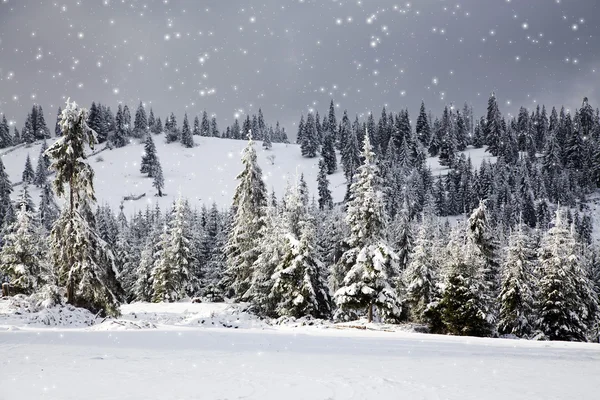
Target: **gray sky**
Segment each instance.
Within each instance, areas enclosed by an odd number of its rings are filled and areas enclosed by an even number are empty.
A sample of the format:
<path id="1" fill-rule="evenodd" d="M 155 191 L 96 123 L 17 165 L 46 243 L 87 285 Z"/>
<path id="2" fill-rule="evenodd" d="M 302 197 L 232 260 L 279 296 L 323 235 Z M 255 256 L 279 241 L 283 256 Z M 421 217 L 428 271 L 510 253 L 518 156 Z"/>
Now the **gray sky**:
<path id="1" fill-rule="evenodd" d="M 600 0 L 413 0 L 408 3 L 391 0 L 142 0 L 0 0 L 0 110 L 20 128 L 33 102 L 43 105 L 48 123 L 54 123 L 56 110 L 68 97 L 87 107 L 94 99 L 115 108 L 120 101 L 134 109 L 141 100 L 163 118 L 173 110 L 181 122 L 184 111 L 193 116 L 205 110 L 217 116 L 221 128 L 231 123 L 235 115 L 262 109 L 268 122 L 279 120 L 292 132 L 300 114 L 314 108 L 324 114 L 332 97 L 341 111 L 347 108 L 351 116 L 372 110 L 378 115 L 383 105 L 394 111 L 408 107 L 414 119 L 421 100 L 437 115 L 446 104 L 473 103 L 478 115 L 484 111 L 489 93 L 496 90 L 503 113 L 515 113 L 522 104 L 530 109 L 540 103 L 578 107 L 583 96 L 588 96 L 594 107 L 600 105 L 600 25 Z"/>

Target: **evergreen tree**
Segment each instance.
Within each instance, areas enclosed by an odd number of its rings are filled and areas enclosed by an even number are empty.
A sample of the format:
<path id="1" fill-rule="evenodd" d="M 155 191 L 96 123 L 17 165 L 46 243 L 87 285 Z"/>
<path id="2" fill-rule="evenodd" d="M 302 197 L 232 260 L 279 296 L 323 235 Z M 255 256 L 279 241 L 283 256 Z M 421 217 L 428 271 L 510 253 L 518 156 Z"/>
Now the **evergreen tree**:
<path id="1" fill-rule="evenodd" d="M 296 237 L 289 232 L 284 237 L 285 242 L 282 258 L 273 275 L 273 295 L 277 303 L 276 310 L 279 315 L 295 317 L 311 316 L 317 318 L 326 318 L 331 313 L 330 297 L 324 275 L 323 266 L 317 255 L 314 223 L 306 217 L 301 223 L 301 230 L 300 237 Z"/>
<path id="2" fill-rule="evenodd" d="M 27 210 L 26 206 L 22 205 L 17 211 L 16 220 L 9 232 L 3 239 L 4 244 L 0 253 L 0 272 L 9 279 L 12 291 L 16 293 L 31 294 L 42 285 L 41 275 L 43 268 L 43 241 L 35 225 L 33 213 Z"/>
<path id="3" fill-rule="evenodd" d="M 50 163 L 49 159 L 45 153 L 47 149 L 47 143 L 45 139 L 42 144 L 38 160 L 35 175 L 33 183 L 38 187 L 41 187 L 45 185 L 47 180 L 48 170 Z"/>
<path id="4" fill-rule="evenodd" d="M 416 124 L 416 134 L 418 139 L 423 147 L 428 148 L 430 143 L 431 137 L 431 130 L 429 125 L 429 121 L 427 116 L 425 107 L 424 102 L 421 103 L 420 112 Z"/>
<path id="5" fill-rule="evenodd" d="M 35 111 L 33 115 L 35 115 L 34 124 L 34 132 L 36 132 L 35 137 L 36 140 L 49 139 L 50 137 L 50 132 L 46 124 L 42 108 L 39 104 L 38 107 L 34 106 Z"/>
<path id="6" fill-rule="evenodd" d="M 272 141 L 273 131 L 271 127 L 270 129 L 265 131 L 264 135 L 263 144 L 263 148 L 266 150 L 270 150 L 272 147 Z"/>
<path id="7" fill-rule="evenodd" d="M 406 269 L 403 273 L 403 278 L 406 289 L 406 298 L 410 308 L 410 314 L 415 321 L 420 322 L 428 322 L 426 313 L 433 302 L 435 298 L 436 286 L 435 288 L 436 270 L 433 254 L 432 226 L 429 218 L 424 215 L 415 243 L 410 255 L 410 261 Z"/>
<path id="8" fill-rule="evenodd" d="M 148 131 L 151 133 L 155 133 L 156 127 L 156 122 L 157 122 L 152 109 L 151 107 L 149 114 L 148 115 Z"/>
<path id="9" fill-rule="evenodd" d="M 55 136 L 58 137 L 62 136 L 62 131 L 60 126 L 60 122 L 62 118 L 62 108 L 60 105 L 57 112 L 57 117 L 55 125 Z"/>
<path id="10" fill-rule="evenodd" d="M 203 111 L 202 117 L 201 128 L 201 136 L 208 137 L 210 136 L 210 124 L 208 115 L 206 111 Z"/>
<path id="11" fill-rule="evenodd" d="M 329 189 L 329 181 L 327 177 L 327 166 L 323 158 L 319 162 L 319 171 L 317 180 L 318 184 L 318 191 L 319 197 L 318 202 L 320 210 L 331 210 L 333 207 L 333 202 L 331 192 Z"/>
<path id="12" fill-rule="evenodd" d="M 13 145 L 13 138 L 11 135 L 8 123 L 6 119 L 5 115 L 2 116 L 2 120 L 0 123 L 0 148 L 6 148 L 12 145 Z"/>
<path id="13" fill-rule="evenodd" d="M 54 184 L 58 196 L 65 196 L 66 190 L 65 185 L 69 185 L 67 204 L 58 220 L 54 224 L 50 238 L 52 259 L 55 266 L 58 270 L 59 283 L 66 288 L 68 303 L 88 308 L 93 311 L 114 315 L 119 314 L 117 297 L 119 287 L 114 270 L 114 258 L 110 251 L 94 230 L 86 210 L 95 199 L 93 181 L 94 174 L 92 169 L 85 161 L 85 143 L 93 148 L 96 141 L 94 134 L 87 125 L 87 111 L 68 101 L 62 115 L 61 126 L 63 136 L 48 149 L 47 153 L 53 160 L 51 168 L 57 172 Z"/>
<path id="14" fill-rule="evenodd" d="M 149 172 L 153 178 L 153 182 L 152 186 L 157 190 L 157 196 L 162 198 L 163 194 L 164 184 L 164 179 L 162 169 L 160 162 L 157 157 L 156 163 L 153 167 Z"/>
<path id="15" fill-rule="evenodd" d="M 133 136 L 137 138 L 144 138 L 149 131 L 149 122 L 146 113 L 145 109 L 142 102 L 140 102 L 135 115 L 134 125 L 133 132 Z"/>
<path id="16" fill-rule="evenodd" d="M 142 156 L 140 172 L 143 174 L 148 174 L 148 177 L 153 177 L 153 173 L 155 172 L 156 166 L 158 159 L 156 151 L 156 147 L 151 134 L 147 133 L 145 138 L 144 147 L 144 153 Z"/>
<path id="17" fill-rule="evenodd" d="M 14 214 L 14 210 L 12 208 L 11 194 L 13 190 L 12 184 L 7 173 L 3 162 L 0 156 L 0 228 L 5 226 L 12 221 L 7 217 L 12 213 Z"/>
<path id="18" fill-rule="evenodd" d="M 348 132 L 343 134 L 344 140 L 344 145 L 341 150 L 341 162 L 343 166 L 345 175 L 348 183 L 351 184 L 357 171 L 361 164 L 361 155 L 357 138 L 356 133 L 351 127 Z M 341 128 L 345 131 L 346 131 L 346 128 Z"/>
<path id="19" fill-rule="evenodd" d="M 141 253 L 139 265 L 135 271 L 136 278 L 133 289 L 133 298 L 137 301 L 151 302 L 153 295 L 153 278 L 152 274 L 155 265 L 158 265 L 158 258 L 162 253 L 161 245 L 162 231 L 166 231 L 166 225 L 162 224 L 162 220 L 158 220 L 155 224 Z"/>
<path id="20" fill-rule="evenodd" d="M 484 276 L 484 260 L 474 242 L 464 236 L 464 225 L 460 225 L 454 229 L 446 258 L 446 274 L 443 294 L 439 306 L 442 311 L 442 320 L 448 332 L 455 335 L 478 336 L 487 336 L 491 330 L 489 305 L 490 301 L 489 293 Z"/>
<path id="21" fill-rule="evenodd" d="M 500 334 L 510 334 L 522 337 L 531 334 L 533 323 L 533 305 L 534 297 L 533 290 L 534 284 L 532 263 L 533 255 L 528 243 L 528 238 L 523 224 L 519 224 L 515 231 L 510 234 L 506 258 L 503 264 L 503 275 L 499 299 L 500 303 L 498 330 Z"/>
<path id="22" fill-rule="evenodd" d="M 163 125 L 160 117 L 158 117 L 154 126 L 154 130 L 151 132 L 158 135 L 159 134 L 163 133 Z"/>
<path id="23" fill-rule="evenodd" d="M 451 117 L 448 107 L 446 107 L 444 111 L 443 118 L 440 127 L 440 134 L 441 140 L 439 150 L 439 159 L 440 165 L 453 167 L 455 161 L 457 148 L 456 138 L 453 132 Z"/>
<path id="24" fill-rule="evenodd" d="M 484 135 L 485 141 L 488 146 L 488 151 L 494 156 L 498 155 L 501 139 L 503 135 L 502 118 L 498 106 L 495 93 L 492 93 L 488 101 L 487 117 L 486 124 L 484 127 Z"/>
<path id="25" fill-rule="evenodd" d="M 195 115 L 193 129 L 193 134 L 194 136 L 198 135 L 199 137 L 200 133 L 200 121 L 197 115 L 196 117 Z"/>
<path id="26" fill-rule="evenodd" d="M 12 144 L 16 146 L 17 145 L 22 143 L 22 141 L 20 133 L 16 126 L 15 126 L 13 130 L 13 139 Z"/>
<path id="27" fill-rule="evenodd" d="M 585 341 L 587 332 L 590 327 L 587 323 L 593 318 L 589 311 L 597 308 L 598 296 L 594 292 L 592 284 L 584 272 L 582 266 L 582 262 L 573 233 L 569 230 L 565 216 L 564 211 L 559 209 L 556 213 L 552 228 L 545 234 L 539 254 L 539 261 L 542 274 L 538 286 L 538 326 L 550 340 Z"/>
<path id="28" fill-rule="evenodd" d="M 313 113 L 309 113 L 307 117 L 306 121 L 303 126 L 303 132 L 300 138 L 302 156 L 310 158 L 316 157 L 319 146 L 319 142 L 314 115 Z"/>
<path id="29" fill-rule="evenodd" d="M 261 229 L 264 225 L 265 208 L 267 204 L 267 194 L 264 182 L 262 178 L 262 171 L 257 162 L 257 157 L 252 137 L 242 155 L 242 161 L 244 168 L 237 178 L 239 182 L 234 195 L 233 204 L 234 215 L 228 242 L 226 247 L 227 261 L 227 268 L 224 279 L 225 286 L 229 288 L 235 298 L 240 300 L 250 286 L 253 270 L 252 266 L 258 256 L 257 252 Z"/>
<path id="30" fill-rule="evenodd" d="M 162 250 L 152 271 L 152 289 L 153 293 L 152 298 L 152 302 L 173 302 L 193 294 L 191 287 L 192 278 L 191 271 L 192 263 L 194 262 L 192 254 L 191 232 L 185 211 L 184 202 L 180 195 L 177 201 L 167 230 L 160 243 Z"/>
<path id="31" fill-rule="evenodd" d="M 327 168 L 327 174 L 333 174 L 337 169 L 337 160 L 335 150 L 335 137 L 330 133 L 324 133 L 324 142 L 322 150 L 322 157 L 326 164 Z"/>
<path id="32" fill-rule="evenodd" d="M 171 143 L 180 140 L 181 134 L 177 126 L 176 118 L 173 112 L 167 119 L 165 123 L 164 130 L 165 130 L 167 143 Z"/>
<path id="33" fill-rule="evenodd" d="M 220 137 L 220 135 L 217 123 L 216 117 L 212 117 L 211 119 L 210 130 L 210 136 L 213 137 Z"/>
<path id="34" fill-rule="evenodd" d="M 382 201 L 379 170 L 375 163 L 375 157 L 367 134 L 362 155 L 365 161 L 358 171 L 357 181 L 351 185 L 351 200 L 348 204 L 346 220 L 351 230 L 351 234 L 347 241 L 349 248 L 344 254 L 339 261 L 344 276 L 339 288 L 334 295 L 335 301 L 341 312 L 349 312 L 354 314 L 365 309 L 370 323 L 373 318 L 373 308 L 377 307 L 380 315 L 385 319 L 393 319 L 401 314 L 400 304 L 394 285 L 394 279 L 397 274 L 396 266 L 397 256 L 388 245 L 385 234 L 386 218 Z"/>
<path id="35" fill-rule="evenodd" d="M 98 143 L 103 143 L 107 138 L 107 132 L 105 128 L 105 123 L 101 105 L 97 106 L 95 102 L 93 102 L 90 108 L 87 122 L 89 127 L 95 131 Z"/>
<path id="36" fill-rule="evenodd" d="M 31 114 L 28 114 L 26 121 L 23 128 L 22 129 L 21 133 L 22 141 L 27 144 L 32 144 L 35 140 L 34 129 Z"/>
<path id="37" fill-rule="evenodd" d="M 46 231 L 50 232 L 55 221 L 57 220 L 60 213 L 60 209 L 56 203 L 52 189 L 49 183 L 45 183 L 42 188 L 40 197 L 39 210 L 39 219 L 41 224 L 46 230 Z"/>
<path id="38" fill-rule="evenodd" d="M 192 132 L 191 132 L 188 120 L 187 114 L 185 114 L 184 118 L 182 131 L 181 134 L 181 142 L 184 147 L 190 148 L 194 147 L 194 142 Z"/>
<path id="39" fill-rule="evenodd" d="M 122 117 L 123 119 L 123 127 L 125 134 L 126 137 L 131 137 L 132 135 L 132 131 L 131 114 L 128 106 L 124 104 Z"/>
<path id="40" fill-rule="evenodd" d="M 114 134 L 110 137 L 110 141 L 113 146 L 119 148 L 124 147 L 127 143 L 127 137 L 126 139 L 127 134 L 125 125 L 125 121 L 122 106 L 119 104 L 117 111 L 115 123 L 116 125 Z"/>
<path id="41" fill-rule="evenodd" d="M 25 168 L 22 174 L 22 181 L 29 184 L 33 183 L 35 179 L 35 173 L 32 166 L 31 160 L 29 155 L 28 153 L 26 161 Z"/>

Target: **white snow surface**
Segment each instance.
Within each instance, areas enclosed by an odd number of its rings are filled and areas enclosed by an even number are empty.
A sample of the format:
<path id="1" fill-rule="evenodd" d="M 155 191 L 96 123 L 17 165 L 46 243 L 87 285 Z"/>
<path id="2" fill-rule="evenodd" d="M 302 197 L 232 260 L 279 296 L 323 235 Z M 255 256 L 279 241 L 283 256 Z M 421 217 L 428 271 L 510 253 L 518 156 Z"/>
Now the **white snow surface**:
<path id="1" fill-rule="evenodd" d="M 28 319 L 23 310 L 7 300 L 0 301 L 0 398 L 37 399 L 261 399 L 462 399 L 596 399 L 600 388 L 600 345 L 595 344 L 468 338 L 420 334 L 374 324 L 358 323 L 341 324 L 319 323 L 309 326 L 304 321 L 271 325 L 243 312 L 243 305 L 178 303 L 170 304 L 136 303 L 122 307 L 123 318 L 98 322 L 92 326 L 44 328 Z M 74 314 L 74 310 L 59 307 L 65 314 Z M 226 321 L 230 328 L 211 323 Z"/>
<path id="2" fill-rule="evenodd" d="M 95 188 L 98 204 L 108 203 L 116 214 L 124 196 L 147 195 L 138 200 L 124 202 L 125 214 L 129 217 L 132 213 L 145 210 L 147 205 L 153 206 L 157 201 L 163 210 L 172 204 L 179 192 L 190 201 L 192 207 L 210 206 L 214 200 L 221 209 L 229 207 L 237 184 L 236 177 L 242 171 L 241 154 L 248 141 L 194 136 L 195 147 L 189 149 L 176 142 L 167 144 L 163 135 L 153 135 L 164 176 L 166 197 L 155 197 L 156 190 L 152 186 L 152 179 L 140 173 L 140 164 L 144 149 L 143 143 L 134 140 L 123 148 L 105 150 L 87 159 L 95 172 Z M 318 158 L 302 158 L 299 145 L 274 143 L 272 150 L 264 150 L 261 142 L 255 142 L 259 162 L 268 191 L 274 189 L 278 198 L 282 198 L 287 185 L 304 174 L 311 196 L 317 198 Z M 37 163 L 42 142 L 38 141 L 29 146 L 22 145 L 2 151 L 0 155 L 12 182 L 16 183 L 21 181 L 27 155 L 30 155 L 34 170 Z M 334 202 L 341 202 L 345 196 L 346 184 L 341 165 L 338 165 L 338 171 L 328 177 Z M 494 159 L 483 149 L 470 149 L 464 153 L 471 157 L 474 167 L 479 167 L 483 159 Z M 440 166 L 437 158 L 428 158 L 428 164 L 436 177 L 447 173 L 447 168 Z M 30 185 L 29 189 L 34 201 L 39 204 L 39 190 Z M 16 186 L 12 196 L 14 200 L 18 197 L 21 187 Z M 96 145 L 96 151 L 104 148 L 106 144 Z M 274 166 L 267 158 L 275 155 Z M 56 140 L 49 139 L 48 146 Z"/>

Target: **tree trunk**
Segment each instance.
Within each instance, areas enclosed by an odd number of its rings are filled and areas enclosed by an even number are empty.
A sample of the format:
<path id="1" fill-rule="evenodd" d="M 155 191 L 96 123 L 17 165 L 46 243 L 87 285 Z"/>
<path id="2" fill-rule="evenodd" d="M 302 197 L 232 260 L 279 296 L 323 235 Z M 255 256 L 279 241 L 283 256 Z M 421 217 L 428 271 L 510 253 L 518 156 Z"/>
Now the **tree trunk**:
<path id="1" fill-rule="evenodd" d="M 368 306 L 368 322 L 371 323 L 373 318 L 373 305 L 371 302 Z"/>

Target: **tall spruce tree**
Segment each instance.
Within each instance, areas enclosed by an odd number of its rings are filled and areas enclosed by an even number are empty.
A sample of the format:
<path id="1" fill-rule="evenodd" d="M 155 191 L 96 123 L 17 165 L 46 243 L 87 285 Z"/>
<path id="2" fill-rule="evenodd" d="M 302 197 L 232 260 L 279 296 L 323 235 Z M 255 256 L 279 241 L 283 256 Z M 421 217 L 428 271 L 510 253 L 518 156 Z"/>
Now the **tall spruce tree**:
<path id="1" fill-rule="evenodd" d="M 243 170 L 237 177 L 238 183 L 234 196 L 232 206 L 234 213 L 230 234 L 226 248 L 227 260 L 227 268 L 224 278 L 224 285 L 230 289 L 230 295 L 237 299 L 241 299 L 250 286 L 254 263 L 259 255 L 257 250 L 260 239 L 260 231 L 264 224 L 265 209 L 267 205 L 267 191 L 262 176 L 262 171 L 257 162 L 257 156 L 251 136 L 242 156 Z"/>
<path id="2" fill-rule="evenodd" d="M 381 192 L 381 178 L 368 135 L 366 135 L 362 156 L 365 162 L 358 170 L 358 177 L 351 187 L 351 200 L 348 204 L 346 220 L 351 230 L 347 243 L 349 247 L 339 261 L 344 276 L 334 297 L 340 312 L 356 316 L 365 312 L 370 323 L 373 319 L 373 315 L 375 306 L 381 318 L 388 320 L 397 318 L 400 314 L 401 309 L 394 283 L 397 273 L 397 256 L 388 244 L 385 229 L 387 220 L 384 210 Z"/>
<path id="3" fill-rule="evenodd" d="M 149 176 L 147 177 L 154 177 L 154 172 L 156 172 L 156 164 L 158 163 L 158 159 L 156 151 L 156 147 L 151 133 L 146 133 L 144 145 L 144 153 L 142 156 L 140 172 Z"/>
<path id="4" fill-rule="evenodd" d="M 319 162 L 319 171 L 317 179 L 318 187 L 318 202 L 320 210 L 331 210 L 333 207 L 333 202 L 331 192 L 329 188 L 329 181 L 327 177 L 327 166 L 323 158 Z"/>
<path id="5" fill-rule="evenodd" d="M 52 145 L 46 152 L 52 160 L 51 168 L 57 172 L 54 182 L 55 190 L 59 196 L 65 196 L 68 191 L 67 203 L 53 227 L 50 239 L 52 260 L 58 271 L 59 284 L 66 288 L 67 301 L 71 304 L 109 315 L 119 315 L 118 286 L 114 267 L 114 257 L 103 241 L 97 235 L 86 211 L 95 199 L 93 180 L 94 174 L 92 168 L 86 163 L 85 144 L 93 148 L 96 141 L 94 133 L 87 124 L 87 111 L 68 101 L 60 123 L 63 136 Z"/>
<path id="6" fill-rule="evenodd" d="M 189 124 L 187 114 L 185 114 L 181 134 L 181 142 L 183 146 L 187 148 L 191 148 L 194 147 L 194 142 L 192 133 Z"/>
<path id="7" fill-rule="evenodd" d="M 34 182 L 35 178 L 35 173 L 33 169 L 31 160 L 29 154 L 28 154 L 26 159 L 25 168 L 22 174 L 22 180 L 24 183 L 31 184 Z"/>
<path id="8" fill-rule="evenodd" d="M 140 102 L 135 115 L 133 131 L 133 136 L 136 138 L 144 138 L 149 131 L 149 124 L 148 120 L 144 106 L 142 102 Z"/>

